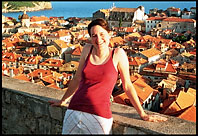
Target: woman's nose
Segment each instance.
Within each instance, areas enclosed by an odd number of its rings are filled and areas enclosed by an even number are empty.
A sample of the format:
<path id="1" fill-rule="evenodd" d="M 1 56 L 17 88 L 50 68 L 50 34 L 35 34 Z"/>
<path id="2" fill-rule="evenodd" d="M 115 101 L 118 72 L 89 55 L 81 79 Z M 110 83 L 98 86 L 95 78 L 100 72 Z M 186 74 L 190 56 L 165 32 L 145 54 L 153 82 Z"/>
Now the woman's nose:
<path id="1" fill-rule="evenodd" d="M 100 41 L 101 40 L 101 36 L 99 34 L 96 38 L 96 41 Z"/>

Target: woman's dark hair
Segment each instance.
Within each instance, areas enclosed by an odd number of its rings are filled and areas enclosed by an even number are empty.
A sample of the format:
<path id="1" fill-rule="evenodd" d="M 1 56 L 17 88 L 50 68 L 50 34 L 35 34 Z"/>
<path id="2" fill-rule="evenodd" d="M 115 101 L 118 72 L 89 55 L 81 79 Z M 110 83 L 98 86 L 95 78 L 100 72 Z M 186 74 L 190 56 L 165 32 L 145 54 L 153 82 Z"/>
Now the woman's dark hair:
<path id="1" fill-rule="evenodd" d="M 91 38 L 91 27 L 98 25 L 99 25 L 103 28 L 108 32 L 110 31 L 108 24 L 109 23 L 105 20 L 101 18 L 100 18 L 93 20 L 88 26 L 88 32 Z"/>

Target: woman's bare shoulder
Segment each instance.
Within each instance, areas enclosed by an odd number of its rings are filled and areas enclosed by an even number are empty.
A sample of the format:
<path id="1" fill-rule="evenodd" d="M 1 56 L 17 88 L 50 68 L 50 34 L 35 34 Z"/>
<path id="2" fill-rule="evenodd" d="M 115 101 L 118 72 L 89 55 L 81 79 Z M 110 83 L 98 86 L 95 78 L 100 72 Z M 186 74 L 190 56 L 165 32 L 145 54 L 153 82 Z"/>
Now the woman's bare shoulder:
<path id="1" fill-rule="evenodd" d="M 125 56 L 126 54 L 126 53 L 123 48 L 115 48 L 115 52 L 116 56 L 121 57 Z"/>

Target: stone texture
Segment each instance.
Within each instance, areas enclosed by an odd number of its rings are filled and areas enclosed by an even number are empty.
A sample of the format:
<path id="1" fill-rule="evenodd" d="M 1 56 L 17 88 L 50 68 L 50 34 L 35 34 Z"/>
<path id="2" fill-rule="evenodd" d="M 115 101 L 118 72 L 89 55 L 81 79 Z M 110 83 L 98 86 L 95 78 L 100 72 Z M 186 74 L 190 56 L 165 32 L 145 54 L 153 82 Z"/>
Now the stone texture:
<path id="1" fill-rule="evenodd" d="M 50 117 L 57 120 L 61 121 L 63 120 L 62 116 L 63 117 L 62 113 L 62 109 L 59 107 L 55 107 L 49 106 L 49 109 Z"/>
<path id="2" fill-rule="evenodd" d="M 61 99 L 64 93 L 63 91 L 40 86 L 40 85 L 35 84 L 3 76 L 2 79 L 2 134 L 61 134 L 63 117 L 67 107 L 51 107 L 48 102 L 49 99 L 54 99 L 58 100 Z M 111 107 L 113 119 L 112 134 L 135 134 L 139 135 L 146 134 L 171 134 L 175 135 L 180 134 L 196 134 L 196 123 L 188 121 L 174 117 L 164 115 L 160 115 L 166 117 L 169 119 L 165 122 L 156 123 L 152 122 L 147 122 L 142 120 L 137 113 L 137 112 L 133 107 L 112 103 Z M 159 114 L 150 111 L 146 111 L 146 113 L 151 114 Z"/>

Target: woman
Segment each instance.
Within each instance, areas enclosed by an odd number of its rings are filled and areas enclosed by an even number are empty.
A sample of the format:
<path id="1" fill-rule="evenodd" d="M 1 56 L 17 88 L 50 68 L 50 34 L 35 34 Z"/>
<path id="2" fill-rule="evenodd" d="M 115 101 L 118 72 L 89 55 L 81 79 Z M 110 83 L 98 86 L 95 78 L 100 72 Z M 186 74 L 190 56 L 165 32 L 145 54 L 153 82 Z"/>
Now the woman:
<path id="1" fill-rule="evenodd" d="M 112 114 L 110 108 L 110 97 L 117 80 L 118 72 L 119 72 L 122 82 L 123 88 L 130 100 L 142 119 L 146 121 L 165 121 L 166 118 L 158 116 L 151 115 L 147 115 L 142 108 L 137 95 L 134 87 L 131 82 L 130 78 L 129 69 L 129 64 L 127 56 L 125 52 L 122 48 L 111 49 L 109 46 L 110 39 L 109 30 L 107 22 L 103 19 L 96 19 L 91 22 L 88 26 L 88 32 L 91 38 L 92 45 L 85 45 L 83 49 L 79 63 L 79 66 L 73 79 L 70 83 L 68 89 L 60 101 L 50 101 L 52 106 L 60 106 L 65 104 L 72 95 L 73 96 L 70 102 L 64 118 L 62 134 L 76 134 L 80 133 L 89 134 L 110 134 L 113 121 Z"/>

